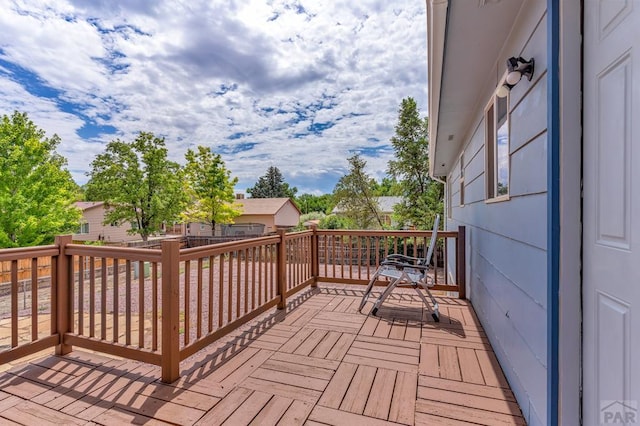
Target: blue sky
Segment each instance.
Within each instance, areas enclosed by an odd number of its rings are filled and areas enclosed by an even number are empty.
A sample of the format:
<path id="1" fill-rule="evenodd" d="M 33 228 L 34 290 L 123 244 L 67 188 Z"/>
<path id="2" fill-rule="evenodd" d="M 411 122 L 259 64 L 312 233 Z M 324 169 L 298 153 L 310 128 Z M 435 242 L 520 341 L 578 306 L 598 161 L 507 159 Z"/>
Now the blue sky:
<path id="1" fill-rule="evenodd" d="M 68 0 L 0 1 L 0 114 L 10 114 L 15 110 L 23 111 L 49 135 L 57 133 L 63 141 L 57 151 L 68 159 L 68 167 L 77 183 L 85 183 L 92 159 L 114 138 L 132 140 L 140 130 L 164 136 L 172 159 L 183 164 L 186 149 L 205 144 L 221 155 L 234 175 L 239 177 L 238 192 L 254 184 L 270 165 L 279 167 L 289 183 L 303 192 L 318 193 L 331 192 L 337 180 L 347 171 L 347 157 L 360 151 L 372 176 L 381 178 L 392 155 L 390 146 L 401 98 L 413 96 L 422 112 L 426 113 L 427 83 L 425 2 L 420 0 L 340 1 L 235 0 L 227 1 Z"/>

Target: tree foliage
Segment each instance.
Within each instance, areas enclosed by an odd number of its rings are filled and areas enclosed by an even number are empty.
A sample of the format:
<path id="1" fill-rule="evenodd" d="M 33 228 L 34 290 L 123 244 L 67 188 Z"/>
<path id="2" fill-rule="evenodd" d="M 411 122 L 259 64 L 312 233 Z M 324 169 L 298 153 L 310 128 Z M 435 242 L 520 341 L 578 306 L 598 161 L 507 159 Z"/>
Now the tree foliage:
<path id="1" fill-rule="evenodd" d="M 331 210 L 333 201 L 330 194 L 316 195 L 306 193 L 296 197 L 294 201 L 303 214 L 314 212 L 328 213 Z"/>
<path id="2" fill-rule="evenodd" d="M 261 176 L 253 187 L 247 188 L 246 192 L 253 198 L 294 198 L 297 191 L 297 187 L 290 187 L 288 183 L 285 182 L 282 174 L 278 168 L 271 165 L 264 176 Z"/>
<path id="3" fill-rule="evenodd" d="M 395 178 L 386 176 L 388 177 L 384 177 L 380 183 L 376 183 L 375 192 L 377 196 L 402 196 L 403 192 L 402 185 Z"/>
<path id="4" fill-rule="evenodd" d="M 241 208 L 234 204 L 235 194 L 233 189 L 239 179 L 232 177 L 220 155 L 212 152 L 210 148 L 198 145 L 197 152 L 189 149 L 186 154 L 185 178 L 186 190 L 190 200 L 190 205 L 182 215 L 183 219 L 192 222 L 205 222 L 210 224 L 212 228 L 212 235 L 215 235 L 216 224 L 232 223 L 234 218 L 241 214 Z"/>
<path id="5" fill-rule="evenodd" d="M 398 122 L 395 128 L 395 134 L 391 139 L 396 159 L 388 163 L 388 173 L 400 182 L 402 189 L 403 202 L 396 206 L 395 213 L 404 224 L 410 224 L 420 229 L 431 229 L 436 214 L 442 214 L 444 189 L 442 184 L 431 179 L 428 172 L 429 162 L 428 118 L 421 119 L 415 100 L 410 97 L 402 100 L 399 112 Z"/>
<path id="6" fill-rule="evenodd" d="M 86 195 L 88 200 L 104 201 L 108 209 L 105 219 L 105 224 L 130 222 L 132 226 L 131 234 L 139 234 L 145 242 L 150 235 L 160 232 L 163 224 L 177 220 L 185 205 L 186 197 L 182 182 L 182 173 L 179 164 L 168 160 L 164 139 L 155 136 L 151 133 L 141 132 L 132 143 L 116 139 L 108 144 L 104 153 L 98 155 L 91 165 L 92 169 L 89 173 L 90 179 L 87 185 Z"/>
<path id="7" fill-rule="evenodd" d="M 375 180 L 366 174 L 365 170 L 366 162 L 357 153 L 348 159 L 349 165 L 349 170 L 348 174 L 340 178 L 334 189 L 333 196 L 337 208 L 341 215 L 345 217 L 352 222 L 355 227 L 361 229 L 382 228 L 384 227 L 375 192 L 376 184 Z"/>
<path id="8" fill-rule="evenodd" d="M 25 113 L 15 112 L 11 116 L 3 115 L 0 123 L 0 247 L 5 248 L 40 245 L 53 243 L 55 235 L 74 232 L 78 228 L 81 212 L 72 204 L 77 200 L 78 188 L 66 168 L 66 159 L 54 151 L 61 141 L 57 135 L 46 138 L 45 133 L 32 122 Z"/>

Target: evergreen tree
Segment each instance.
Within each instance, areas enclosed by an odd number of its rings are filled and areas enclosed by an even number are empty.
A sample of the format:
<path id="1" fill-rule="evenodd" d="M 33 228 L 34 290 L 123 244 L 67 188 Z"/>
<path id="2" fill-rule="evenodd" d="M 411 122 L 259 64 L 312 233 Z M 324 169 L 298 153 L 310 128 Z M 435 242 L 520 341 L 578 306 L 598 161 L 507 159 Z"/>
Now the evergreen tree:
<path id="1" fill-rule="evenodd" d="M 443 214 L 443 205 L 444 189 L 442 184 L 431 179 L 428 172 L 429 166 L 428 118 L 421 119 L 415 100 L 410 97 L 402 100 L 399 112 L 398 122 L 395 128 L 395 134 L 391 139 L 396 159 L 388 163 L 388 173 L 400 182 L 402 189 L 403 202 L 396 206 L 395 213 L 403 223 L 412 225 L 420 229 L 431 229 L 436 214 Z"/>
<path id="2" fill-rule="evenodd" d="M 365 170 L 366 162 L 357 153 L 348 159 L 349 163 L 349 173 L 340 178 L 334 189 L 333 196 L 337 208 L 340 214 L 353 223 L 356 228 L 363 229 L 370 229 L 374 227 L 380 228 L 384 227 L 375 192 L 376 184 L 375 180 L 366 174 Z"/>
<path id="3" fill-rule="evenodd" d="M 246 192 L 253 198 L 294 198 L 297 191 L 297 187 L 291 187 L 285 181 L 278 167 L 270 166 L 264 176 L 260 177 L 257 183 L 252 187 L 247 189 Z"/>

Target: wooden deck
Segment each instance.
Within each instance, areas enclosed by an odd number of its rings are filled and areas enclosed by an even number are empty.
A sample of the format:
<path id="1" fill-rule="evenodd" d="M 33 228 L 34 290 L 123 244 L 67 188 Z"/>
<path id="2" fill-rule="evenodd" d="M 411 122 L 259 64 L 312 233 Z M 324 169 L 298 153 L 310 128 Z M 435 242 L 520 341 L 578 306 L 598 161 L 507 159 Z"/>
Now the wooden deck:
<path id="1" fill-rule="evenodd" d="M 288 313 L 272 312 L 255 320 L 222 341 L 200 352 L 181 364 L 182 378 L 171 385 L 161 384 L 159 367 L 132 361 L 120 360 L 78 350 L 64 357 L 48 355 L 14 367 L 0 374 L 0 424 L 138 424 L 265 425 L 365 425 L 400 424 L 451 425 L 474 424 L 526 424 L 470 303 L 458 299 L 440 298 L 441 322 L 435 324 L 414 293 L 394 293 L 374 317 L 356 312 L 363 286 L 342 287 L 323 285 L 317 289 L 310 289 L 289 300 Z"/>

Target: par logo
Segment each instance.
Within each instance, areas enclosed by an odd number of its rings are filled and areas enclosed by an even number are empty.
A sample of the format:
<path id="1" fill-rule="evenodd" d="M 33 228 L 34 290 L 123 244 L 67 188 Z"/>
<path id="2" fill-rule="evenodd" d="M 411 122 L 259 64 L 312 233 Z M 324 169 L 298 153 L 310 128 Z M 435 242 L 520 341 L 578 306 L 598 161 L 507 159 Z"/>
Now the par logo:
<path id="1" fill-rule="evenodd" d="M 638 424 L 639 419 L 638 416 L 638 405 L 637 401 L 622 401 L 617 400 L 613 401 L 601 401 L 600 418 L 600 423 L 603 425 L 631 425 Z"/>

